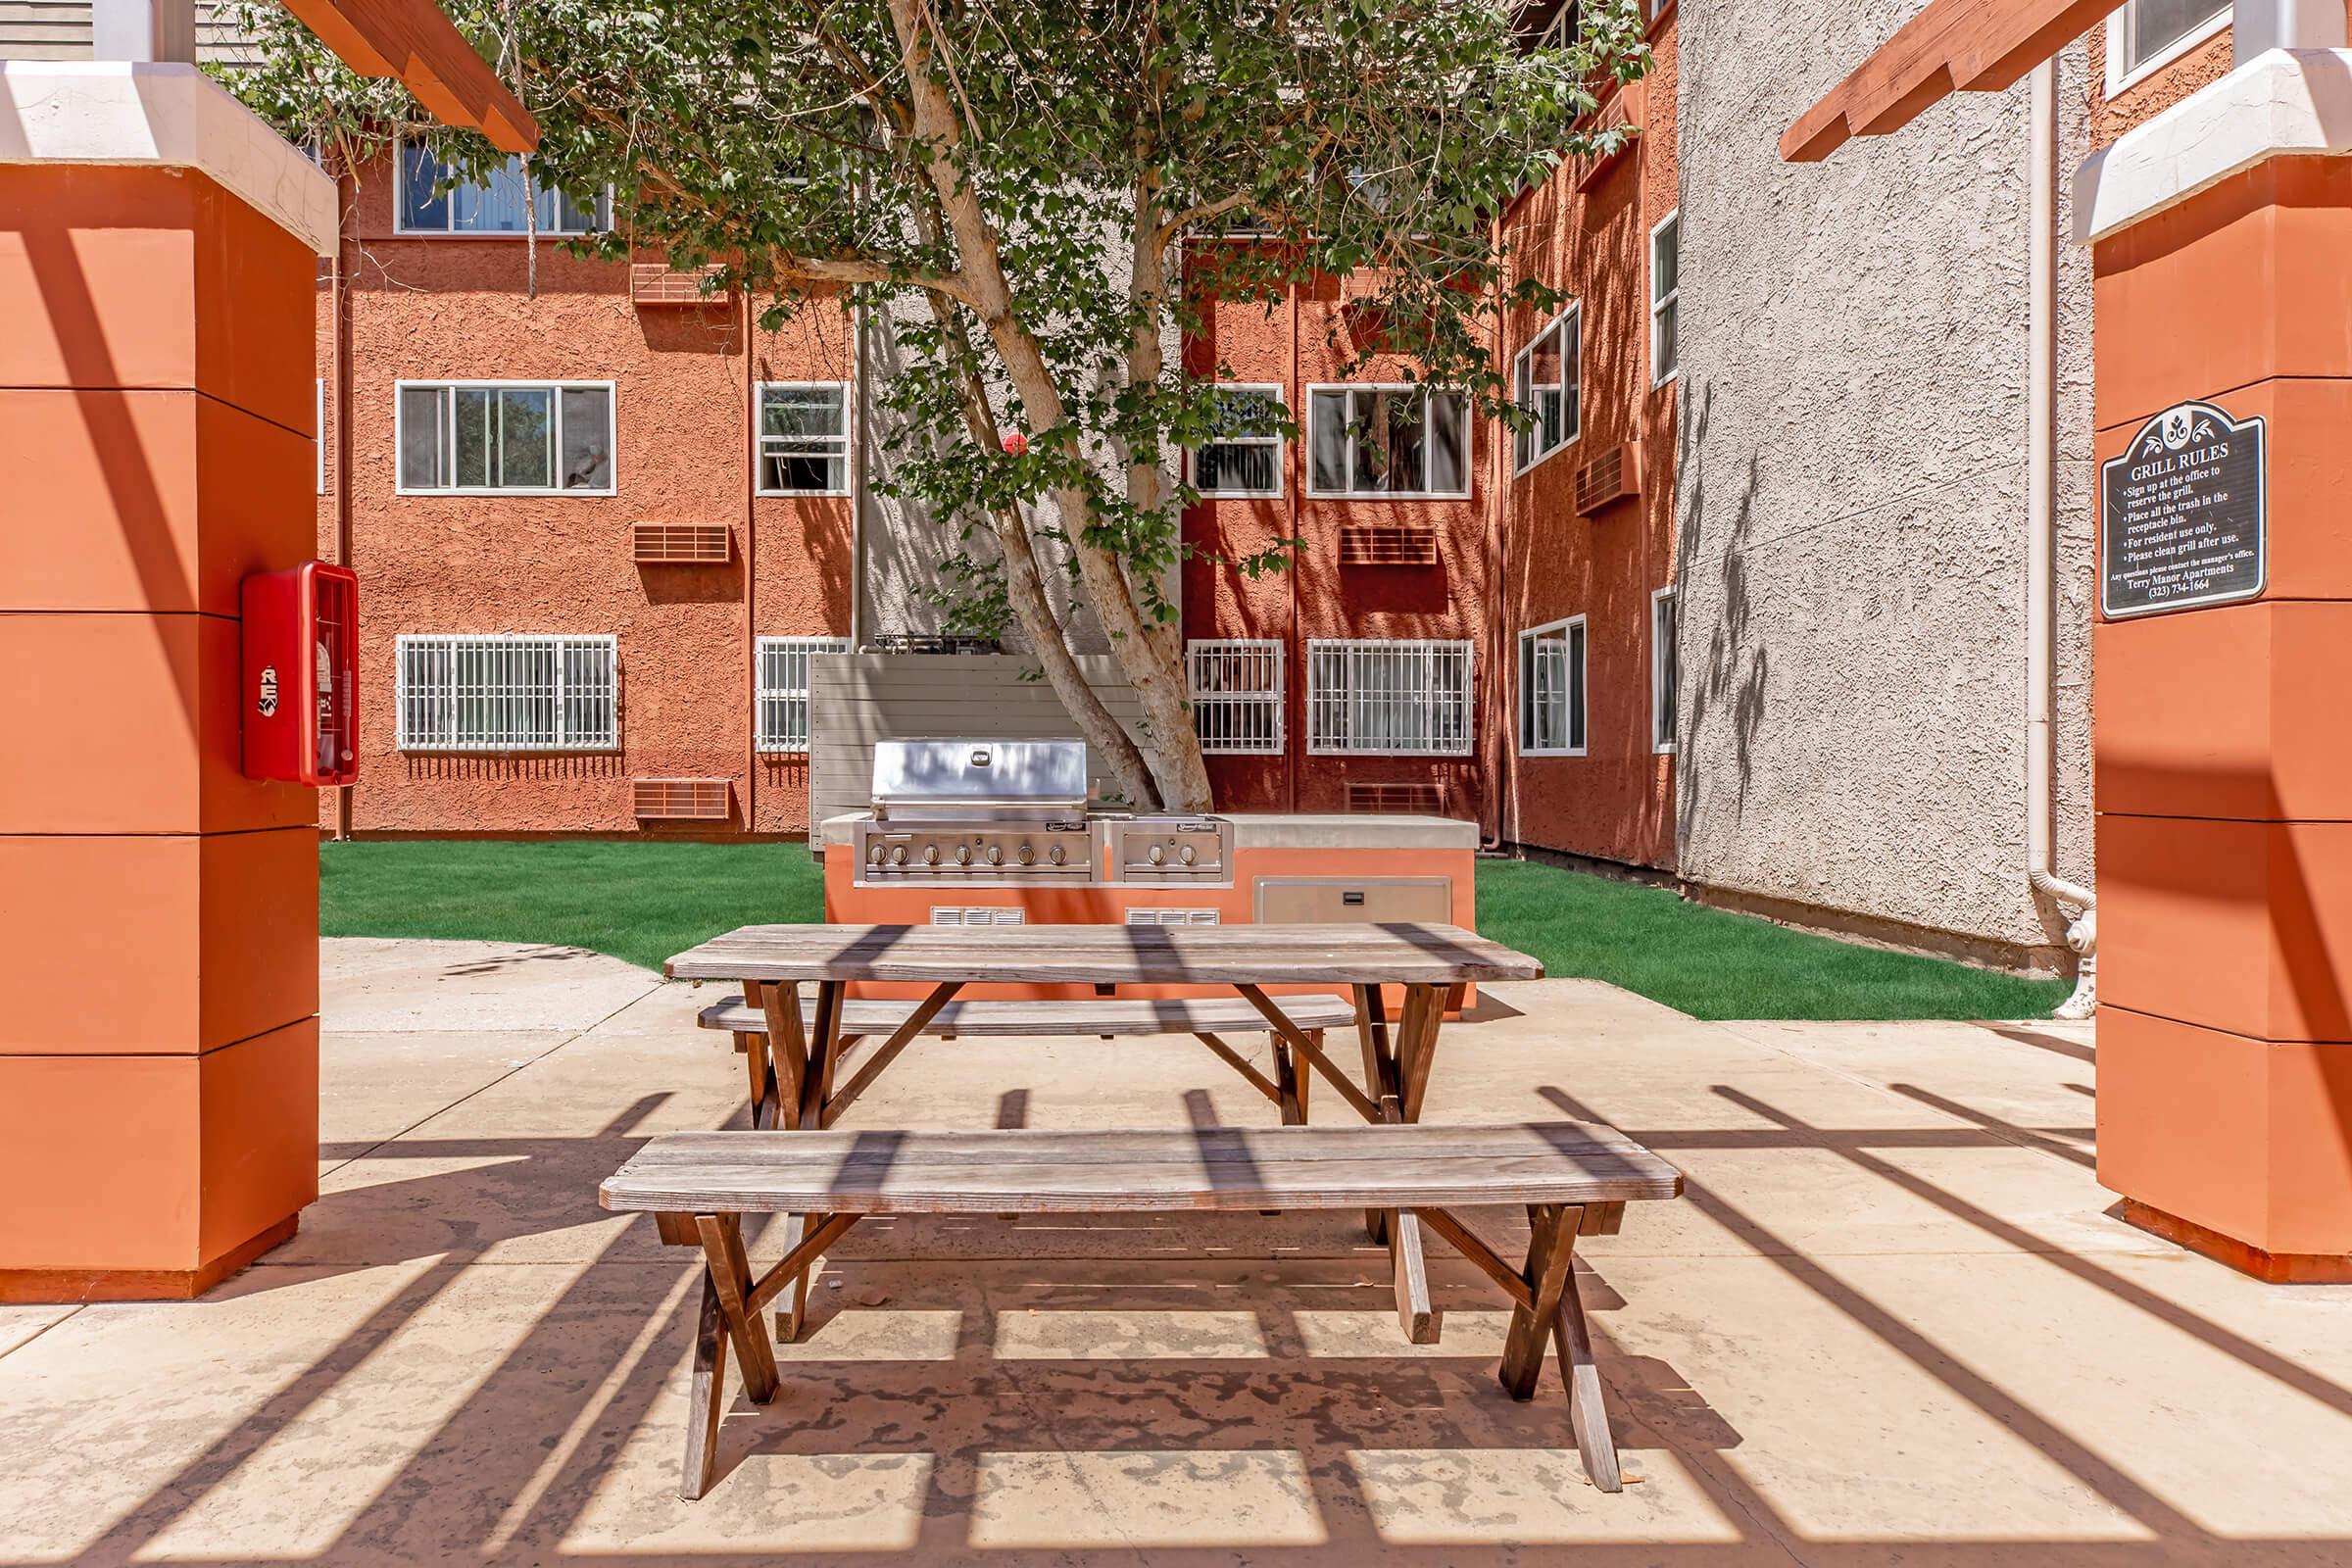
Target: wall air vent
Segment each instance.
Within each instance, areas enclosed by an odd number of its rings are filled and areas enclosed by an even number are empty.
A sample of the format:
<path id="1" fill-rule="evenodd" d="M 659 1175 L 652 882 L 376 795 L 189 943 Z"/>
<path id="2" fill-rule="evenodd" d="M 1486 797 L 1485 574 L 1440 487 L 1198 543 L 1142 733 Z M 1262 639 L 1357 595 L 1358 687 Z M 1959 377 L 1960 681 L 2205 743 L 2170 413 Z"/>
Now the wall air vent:
<path id="1" fill-rule="evenodd" d="M 724 779 L 664 779 L 641 778 L 633 780 L 633 815 L 641 821 L 726 821 L 731 815 L 731 781 Z"/>
<path id="2" fill-rule="evenodd" d="M 1445 815 L 1445 797 L 1443 788 L 1438 782 L 1371 782 L 1349 781 L 1345 788 L 1346 808 L 1350 813 Z"/>
<path id="3" fill-rule="evenodd" d="M 715 523 L 681 523 L 638 522 L 632 525 L 633 561 L 639 564 L 725 564 L 731 560 L 731 532 L 727 525 Z"/>
<path id="4" fill-rule="evenodd" d="M 1025 923 L 1025 910 L 1016 906 L 933 906 L 930 910 L 930 923 L 934 925 L 956 926 L 1017 926 Z"/>
<path id="5" fill-rule="evenodd" d="M 1339 560 L 1342 565 L 1436 565 L 1439 560 L 1435 529 L 1427 527 L 1398 524 L 1345 524 L 1339 530 Z"/>
<path id="6" fill-rule="evenodd" d="M 704 291 L 704 282 L 723 270 L 716 266 L 674 271 L 664 263 L 631 263 L 630 270 L 631 300 L 638 306 L 671 307 L 728 303 L 725 293 L 710 294 Z"/>
<path id="7" fill-rule="evenodd" d="M 1629 443 L 1607 448 L 1579 469 L 1576 488 L 1576 504 L 1579 514 L 1592 514 L 1617 501 L 1637 497 L 1640 491 L 1638 448 Z"/>

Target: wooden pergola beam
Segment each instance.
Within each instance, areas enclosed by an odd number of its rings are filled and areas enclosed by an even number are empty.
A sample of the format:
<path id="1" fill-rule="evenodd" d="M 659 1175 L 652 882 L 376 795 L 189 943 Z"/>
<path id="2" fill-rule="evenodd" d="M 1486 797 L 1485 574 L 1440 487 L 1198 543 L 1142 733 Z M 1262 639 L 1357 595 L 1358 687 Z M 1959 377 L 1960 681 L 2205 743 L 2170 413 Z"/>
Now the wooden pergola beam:
<path id="1" fill-rule="evenodd" d="M 397 77 L 437 120 L 454 126 L 477 130 L 504 152 L 527 152 L 538 144 L 538 128 L 533 119 L 433 0 L 284 0 L 287 10 L 352 69 L 365 76 Z"/>
<path id="2" fill-rule="evenodd" d="M 1780 140 L 1781 157 L 1791 162 L 1820 162 L 1854 135 L 1883 135 L 1897 130 L 1930 106 L 1955 91 L 1995 92 L 2004 90 L 2104 18 L 2119 0 L 1929 0 L 1929 4 L 1790 126 Z"/>

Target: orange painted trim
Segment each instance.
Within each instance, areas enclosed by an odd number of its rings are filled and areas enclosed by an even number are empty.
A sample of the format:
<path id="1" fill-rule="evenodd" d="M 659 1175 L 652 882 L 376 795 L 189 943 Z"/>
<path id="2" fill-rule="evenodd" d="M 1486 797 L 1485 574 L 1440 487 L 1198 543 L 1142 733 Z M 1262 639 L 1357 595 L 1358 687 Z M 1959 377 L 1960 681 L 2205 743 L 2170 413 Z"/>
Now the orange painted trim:
<path id="1" fill-rule="evenodd" d="M 75 1304 L 98 1301 L 183 1300 L 196 1298 L 297 1234 L 298 1214 L 283 1218 L 216 1258 L 192 1269 L 125 1270 L 48 1268 L 0 1269 L 0 1304 Z"/>
<path id="2" fill-rule="evenodd" d="M 354 71 L 366 76 L 397 77 L 435 118 L 448 124 L 479 131 L 503 152 L 521 153 L 536 147 L 540 135 L 534 120 L 433 0 L 285 0 L 286 8 Z"/>
<path id="3" fill-rule="evenodd" d="M 1899 129 L 1930 106 L 1956 91 L 1995 92 L 2004 90 L 2113 11 L 2117 0 L 1934 0 L 1784 132 L 1779 151 L 1786 162 L 1818 162 L 1855 135 L 1884 135 Z"/>
<path id="4" fill-rule="evenodd" d="M 2124 1199 L 2113 1211 L 2126 1223 L 2270 1284 L 2352 1284 L 2352 1254 L 2303 1254 L 2271 1252 L 2132 1199 Z"/>

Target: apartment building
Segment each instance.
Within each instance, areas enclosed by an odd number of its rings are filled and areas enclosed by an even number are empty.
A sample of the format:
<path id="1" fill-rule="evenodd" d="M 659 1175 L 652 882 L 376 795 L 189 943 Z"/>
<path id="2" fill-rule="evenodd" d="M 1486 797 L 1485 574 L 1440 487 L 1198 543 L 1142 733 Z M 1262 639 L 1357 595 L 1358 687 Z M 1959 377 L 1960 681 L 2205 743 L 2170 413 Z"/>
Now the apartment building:
<path id="1" fill-rule="evenodd" d="M 1494 340 L 1535 426 L 1517 434 L 1382 361 L 1348 371 L 1356 280 L 1330 278 L 1266 308 L 1213 303 L 1185 363 L 1287 407 L 1301 438 L 1213 444 L 1189 458 L 1204 498 L 1184 522 L 1202 552 L 1179 582 L 1198 717 L 1221 802 L 1232 808 L 1437 810 L 1478 820 L 1495 842 L 1651 868 L 1723 903 L 2005 962 L 2049 961 L 2059 926 L 2025 886 L 2029 815 L 2049 810 L 2065 874 L 2090 881 L 2087 665 L 2091 547 L 2087 266 L 2061 246 L 2052 300 L 2030 299 L 2034 181 L 2053 180 L 2063 232 L 2067 174 L 2082 155 L 2228 69 L 2228 0 L 2131 0 L 2063 58 L 2051 103 L 2057 156 L 2034 165 L 2033 86 L 1937 104 L 1911 132 L 1796 169 L 1773 155 L 1779 129 L 1916 10 L 1914 0 L 1661 0 L 1647 18 L 1655 69 L 1596 112 L 1640 131 L 1615 157 L 1572 164 L 1496 218 L 1512 266 L 1564 287 L 1574 303 L 1544 319 L 1496 315 Z M 409 148 L 346 180 L 345 245 L 318 291 L 319 553 L 358 566 L 367 595 L 363 783 L 331 803 L 328 824 L 354 833 L 799 834 L 808 818 L 808 659 L 941 630 L 925 589 L 953 533 L 882 495 L 872 394 L 896 362 L 890 323 L 816 305 L 771 335 L 660 268 L 580 263 L 553 241 L 604 212 L 505 180 L 440 197 L 422 154 Z M 2051 776 L 2028 778 L 2028 442 L 2045 426 L 2056 454 Z M 74 53 L 69 5 L 0 6 L 0 52 Z M 2026 405 L 2034 310 L 2052 313 L 2057 392 L 2039 416 Z M 1250 579 L 1216 561 L 1283 536 L 1307 542 L 1296 571 Z"/>

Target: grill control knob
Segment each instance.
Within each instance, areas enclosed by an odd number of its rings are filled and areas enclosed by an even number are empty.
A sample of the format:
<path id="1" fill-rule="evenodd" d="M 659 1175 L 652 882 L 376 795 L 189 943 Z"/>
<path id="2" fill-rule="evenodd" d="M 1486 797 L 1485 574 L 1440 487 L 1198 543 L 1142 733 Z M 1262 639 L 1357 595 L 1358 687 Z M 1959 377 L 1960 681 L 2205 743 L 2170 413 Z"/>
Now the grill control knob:
<path id="1" fill-rule="evenodd" d="M 1033 864 L 1036 858 L 1035 849 L 1027 843 L 1022 843 L 1016 851 L 1016 858 L 1019 863 L 1025 866 Z"/>
<path id="2" fill-rule="evenodd" d="M 904 865 L 907 858 L 907 850 L 906 846 L 900 845 L 893 848 L 891 852 L 891 860 L 894 865 Z"/>
<path id="3" fill-rule="evenodd" d="M 1003 860 L 1003 852 L 1001 846 L 991 845 L 985 849 L 985 858 L 990 865 L 1000 865 Z"/>
<path id="4" fill-rule="evenodd" d="M 1061 845 L 1056 844 L 1050 847 L 1048 853 L 1049 861 L 1053 864 L 1057 866 L 1063 864 L 1066 859 L 1066 851 Z"/>
<path id="5" fill-rule="evenodd" d="M 1197 858 L 1197 851 L 1192 845 L 1186 845 L 1180 848 L 1178 857 L 1181 863 L 1189 866 L 1195 863 Z"/>
<path id="6" fill-rule="evenodd" d="M 972 858 L 971 848 L 967 845 L 958 845 L 955 853 L 956 861 L 960 865 L 968 865 Z"/>
<path id="7" fill-rule="evenodd" d="M 878 842 L 869 846 L 868 858 L 870 864 L 881 865 L 885 858 L 885 847 Z"/>
<path id="8" fill-rule="evenodd" d="M 1164 862 L 1165 856 L 1164 848 L 1154 843 L 1150 849 L 1148 853 L 1149 861 L 1155 866 Z"/>
<path id="9" fill-rule="evenodd" d="M 938 847 L 934 844 L 925 846 L 923 853 L 923 860 L 926 865 L 935 865 L 939 863 L 940 854 Z"/>

